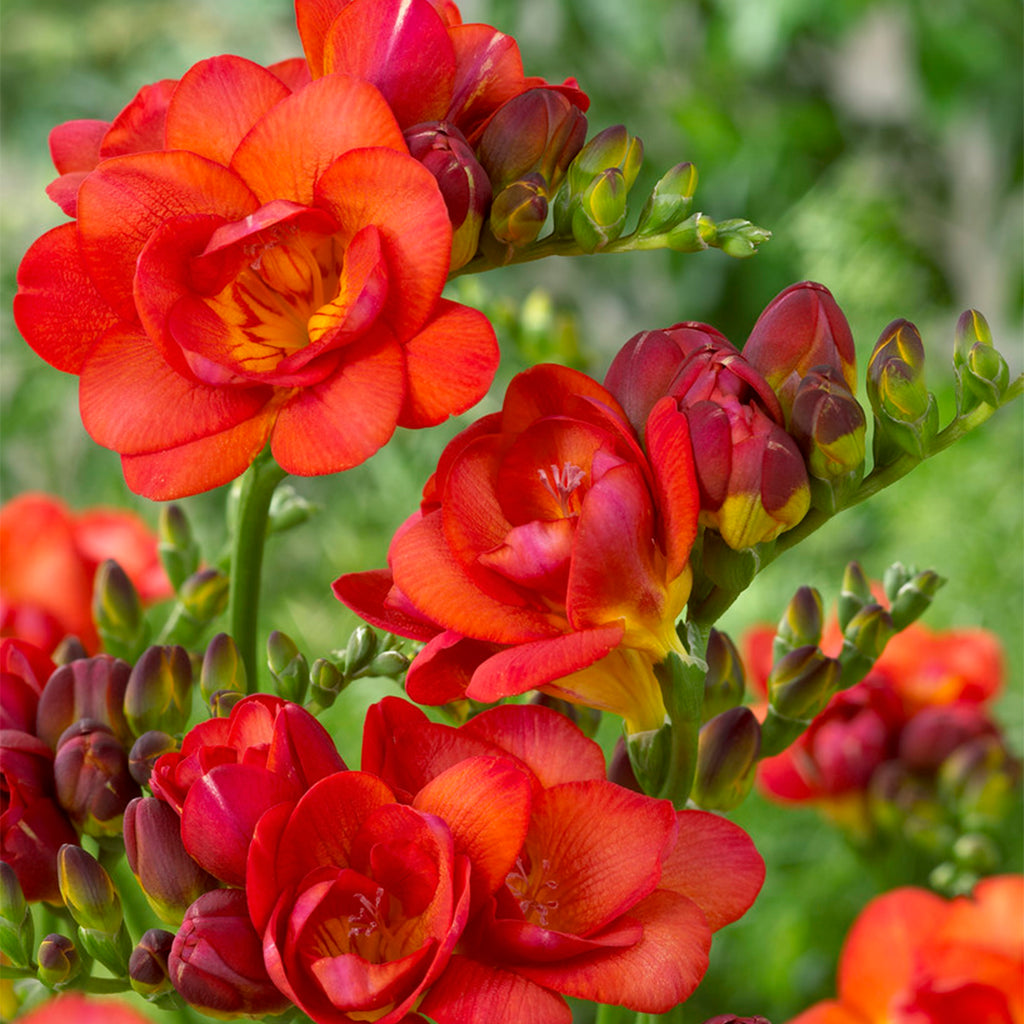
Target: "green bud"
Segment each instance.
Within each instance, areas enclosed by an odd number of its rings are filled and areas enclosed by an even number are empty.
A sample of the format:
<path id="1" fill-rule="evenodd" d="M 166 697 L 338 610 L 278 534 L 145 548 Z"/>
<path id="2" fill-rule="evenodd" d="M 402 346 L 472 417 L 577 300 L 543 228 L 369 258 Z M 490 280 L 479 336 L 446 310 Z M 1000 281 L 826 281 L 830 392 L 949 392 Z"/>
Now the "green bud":
<path id="1" fill-rule="evenodd" d="M 13 867 L 5 861 L 0 861 L 0 953 L 7 957 L 12 965 L 19 967 L 26 967 L 31 963 L 34 937 L 34 921 Z"/>
<path id="2" fill-rule="evenodd" d="M 670 231 L 688 215 L 697 184 L 697 169 L 691 162 L 678 164 L 667 172 L 655 185 L 640 214 L 636 233 L 641 237 L 650 237 L 664 234 Z"/>
<path id="3" fill-rule="evenodd" d="M 815 645 L 807 645 L 793 649 L 775 662 L 769 674 L 767 685 L 770 703 L 780 715 L 786 718 L 808 721 L 821 712 L 840 687 L 840 666 L 837 660 L 827 657 Z"/>
<path id="4" fill-rule="evenodd" d="M 878 604 L 868 604 L 855 613 L 844 630 L 842 649 L 839 656 L 839 662 L 842 668 L 841 687 L 846 688 L 860 681 L 872 667 L 896 631 L 892 618 L 888 611 Z"/>
<path id="5" fill-rule="evenodd" d="M 672 250 L 684 253 L 699 252 L 709 247 L 717 237 L 714 223 L 702 213 L 695 213 L 672 228 L 665 237 L 665 242 Z"/>
<path id="6" fill-rule="evenodd" d="M 620 236 L 626 220 L 628 190 L 622 172 L 617 168 L 611 168 L 598 174 L 579 198 L 579 203 L 572 214 L 571 228 L 573 236 L 584 252 L 595 253 Z"/>
<path id="7" fill-rule="evenodd" d="M 731 219 L 717 223 L 716 239 L 709 243 L 715 245 L 732 258 L 744 258 L 754 255 L 761 244 L 770 239 L 771 232 L 746 220 L 738 219 Z"/>
<path id="8" fill-rule="evenodd" d="M 93 616 L 106 651 L 131 662 L 145 644 L 147 628 L 143 615 L 141 601 L 133 584 L 125 572 L 115 561 L 108 559 L 102 563 L 96 573 L 92 604 Z"/>
<path id="9" fill-rule="evenodd" d="M 65 843 L 58 851 L 57 860 L 59 889 L 63 900 L 75 921 L 82 928 L 113 938 L 121 928 L 123 918 L 120 898 L 107 872 L 95 858 L 80 846 Z"/>
<path id="10" fill-rule="evenodd" d="M 856 561 L 851 561 L 845 569 L 838 602 L 838 617 L 840 629 L 845 630 L 847 625 L 856 613 L 867 604 L 874 603 L 874 597 L 872 593 L 870 584 L 861 567 Z"/>
<path id="11" fill-rule="evenodd" d="M 131 949 L 131 943 L 127 932 L 123 927 L 113 936 L 87 928 L 80 927 L 78 931 L 78 944 L 87 955 L 99 961 L 118 978 L 126 977 Z"/>
<path id="12" fill-rule="evenodd" d="M 724 632 L 712 628 L 709 634 L 705 656 L 708 666 L 707 674 L 705 678 L 701 720 L 705 722 L 740 704 L 745 693 L 745 675 L 742 659 L 732 639 Z"/>
<path id="13" fill-rule="evenodd" d="M 396 650 L 385 650 L 378 654 L 366 669 L 366 675 L 373 677 L 398 678 L 406 672 L 410 663 L 408 657 Z"/>
<path id="14" fill-rule="evenodd" d="M 931 604 L 935 594 L 946 582 L 945 578 L 933 571 L 927 570 L 913 575 L 910 579 L 899 586 L 891 600 L 891 614 L 895 629 L 899 632 L 921 616 Z"/>
<path id="15" fill-rule="evenodd" d="M 317 658 L 310 667 L 310 695 L 322 709 L 332 705 L 346 684 L 344 675 L 333 662 L 323 658 Z"/>
<path id="16" fill-rule="evenodd" d="M 234 706 L 247 695 L 231 690 L 218 690 L 209 697 L 209 706 L 213 717 L 224 718 L 229 717 Z"/>
<path id="17" fill-rule="evenodd" d="M 276 630 L 271 632 L 267 643 L 268 665 L 275 684 L 275 690 L 279 696 L 296 703 L 303 703 L 309 684 L 309 669 L 305 658 L 290 637 L 282 632 Z"/>
<path id="18" fill-rule="evenodd" d="M 150 646 L 140 657 L 129 676 L 124 702 L 125 717 L 135 736 L 157 729 L 170 733 L 182 732 L 187 724 L 191 712 L 193 675 L 191 661 L 187 651 L 181 646 Z"/>
<path id="19" fill-rule="evenodd" d="M 626 734 L 625 740 L 629 761 L 635 777 L 643 792 L 650 795 L 660 793 L 668 772 L 671 741 L 671 724 L 666 724 L 658 729 Z"/>
<path id="20" fill-rule="evenodd" d="M 56 933 L 51 933 L 42 940 L 37 955 L 37 975 L 40 981 L 49 988 L 56 988 L 66 985 L 77 977 L 82 967 L 81 958 L 73 941 L 66 936 Z"/>
<path id="21" fill-rule="evenodd" d="M 268 533 L 280 533 L 305 523 L 321 510 L 321 506 L 309 501 L 298 493 L 291 484 L 281 484 L 274 490 L 268 515 Z"/>
<path id="22" fill-rule="evenodd" d="M 197 623 L 204 624 L 211 622 L 225 611 L 229 595 L 230 579 L 226 574 L 216 568 L 207 568 L 194 573 L 183 582 L 179 590 L 178 598 L 188 616 Z"/>
<path id="23" fill-rule="evenodd" d="M 344 668 L 347 675 L 352 675 L 365 669 L 377 654 L 379 643 L 379 637 L 371 627 L 366 625 L 359 625 L 350 635 L 344 654 Z"/>
<path id="24" fill-rule="evenodd" d="M 947 806 L 952 808 L 963 827 L 969 831 L 982 831 L 998 827 L 1005 819 L 1014 798 L 1014 791 L 1020 785 L 1021 764 L 1009 755 L 999 736 L 982 736 L 962 745 L 952 752 L 940 765 L 937 778 L 940 797 Z"/>
<path id="25" fill-rule="evenodd" d="M 957 406 L 961 414 L 969 411 L 983 402 L 994 408 L 998 407 L 1009 383 L 1009 370 L 1006 361 L 994 347 L 990 328 L 983 315 L 974 310 L 968 310 L 961 315 L 956 326 L 953 359 L 957 382 Z"/>
<path id="26" fill-rule="evenodd" d="M 215 693 L 229 691 L 244 695 L 247 691 L 247 678 L 245 666 L 235 643 L 229 635 L 221 633 L 213 637 L 206 649 L 203 659 L 200 675 L 200 690 L 205 701 L 210 702 Z"/>
<path id="27" fill-rule="evenodd" d="M 737 706 L 712 718 L 700 730 L 696 773 L 691 798 L 698 806 L 707 810 L 727 811 L 733 809 L 747 797 L 753 784 L 761 742 L 761 728 L 749 707 Z"/>
<path id="28" fill-rule="evenodd" d="M 624 125 L 615 125 L 603 130 L 586 143 L 569 165 L 567 178 L 571 192 L 578 194 L 584 192 L 595 178 L 607 170 L 614 169 L 621 171 L 627 191 L 631 188 L 643 163 L 643 143 L 638 137 L 630 135 Z"/>
<path id="29" fill-rule="evenodd" d="M 790 601 L 783 616 L 778 625 L 773 644 L 773 656 L 777 660 L 797 647 L 818 645 L 821 639 L 824 621 L 823 602 L 819 591 L 813 587 L 801 586 Z"/>
<path id="30" fill-rule="evenodd" d="M 955 860 L 960 866 L 981 875 L 989 875 L 995 872 L 1001 861 L 999 849 L 990 837 L 981 833 L 967 833 L 958 837 L 954 843 L 952 852 Z"/>
<path id="31" fill-rule="evenodd" d="M 157 525 L 158 545 L 158 553 L 166 573 L 175 591 L 179 589 L 183 581 L 197 569 L 199 564 L 199 550 L 194 538 L 188 518 L 180 505 L 170 504 L 161 507 Z"/>
<path id="32" fill-rule="evenodd" d="M 493 199 L 490 212 L 489 223 L 491 232 L 498 241 L 514 248 L 526 246 L 536 240 L 542 230 L 548 214 L 548 199 L 546 182 L 538 175 L 530 175 L 523 179 L 513 182 L 500 191 Z"/>

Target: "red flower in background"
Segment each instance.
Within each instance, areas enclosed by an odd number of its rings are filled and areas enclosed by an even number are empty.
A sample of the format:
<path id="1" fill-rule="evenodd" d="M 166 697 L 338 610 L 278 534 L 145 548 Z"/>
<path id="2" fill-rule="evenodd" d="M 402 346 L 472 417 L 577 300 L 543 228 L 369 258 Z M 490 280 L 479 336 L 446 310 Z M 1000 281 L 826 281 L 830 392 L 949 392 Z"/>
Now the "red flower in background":
<path id="1" fill-rule="evenodd" d="M 989 878 L 979 882 L 972 896 L 947 901 L 922 888 L 901 888 L 877 897 L 866 906 L 848 934 L 839 964 L 838 999 L 819 1003 L 795 1017 L 789 1024 L 964 1024 L 1017 1024 L 1024 1019 L 1024 876 L 1010 875 Z"/>
<path id="2" fill-rule="evenodd" d="M 171 597 L 172 589 L 159 560 L 156 535 L 133 513 L 96 507 L 76 514 L 50 495 L 25 492 L 0 507 L 0 634 L 24 639 L 50 653 L 67 634 L 77 636 L 88 652 L 95 652 L 100 645 L 91 610 L 94 578 L 98 567 L 105 559 L 114 559 L 127 574 L 145 604 Z"/>
<path id="3" fill-rule="evenodd" d="M 579 372 L 545 364 L 517 376 L 508 388 L 502 412 L 485 417 L 450 442 L 424 492 L 421 508 L 393 538 L 388 570 L 346 574 L 334 583 L 335 594 L 369 621 L 401 635 L 431 641 L 412 663 L 406 683 L 411 698 L 435 705 L 466 696 L 486 703 L 537 688 L 566 700 L 610 710 L 624 717 L 631 732 L 662 726 L 666 712 L 652 666 L 682 648 L 674 627 L 690 592 L 689 552 L 696 534 L 698 498 L 685 419 L 652 416 L 647 431 L 647 456 L 610 392 Z"/>

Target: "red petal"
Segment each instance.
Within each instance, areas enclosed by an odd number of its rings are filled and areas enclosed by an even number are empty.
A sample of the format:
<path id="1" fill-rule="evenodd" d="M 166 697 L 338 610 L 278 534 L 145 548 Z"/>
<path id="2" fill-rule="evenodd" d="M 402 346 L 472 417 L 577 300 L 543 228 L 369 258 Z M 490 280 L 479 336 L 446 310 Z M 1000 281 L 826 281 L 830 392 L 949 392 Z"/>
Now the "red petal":
<path id="1" fill-rule="evenodd" d="M 293 92 L 310 83 L 312 79 L 309 66 L 303 57 L 295 57 L 276 62 L 267 66 L 267 69 L 283 82 L 289 90 Z"/>
<path id="2" fill-rule="evenodd" d="M 68 216 L 73 218 L 77 217 L 77 196 L 81 185 L 91 172 L 87 171 L 65 173 L 47 185 L 45 190 L 48 197 Z"/>
<path id="3" fill-rule="evenodd" d="M 46 233 L 31 246 L 18 268 L 18 292 L 14 299 L 14 314 L 18 328 L 35 352 L 56 368 L 71 373 L 80 373 L 88 351 L 118 318 L 100 294 L 85 268 L 79 249 L 76 224 L 64 224 Z"/>
<path id="4" fill-rule="evenodd" d="M 165 79 L 142 87 L 133 99 L 116 117 L 102 141 L 100 153 L 103 159 L 128 154 L 164 149 L 164 130 L 167 107 L 177 84 L 176 80 Z"/>
<path id="5" fill-rule="evenodd" d="M 252 129 L 235 151 L 231 166 L 252 189 L 262 203 L 277 199 L 289 199 L 305 205 L 312 205 L 316 183 L 327 168 L 342 154 L 355 148 L 382 147 L 408 152 L 400 129 L 382 95 L 369 83 L 340 75 L 332 75 L 312 82 L 274 106 Z"/>
<path id="6" fill-rule="evenodd" d="M 186 149 L 228 166 L 237 146 L 257 121 L 272 107 L 292 92 L 272 71 L 246 59 L 231 55 L 223 55 L 196 63 L 182 78 L 173 96 L 167 113 L 166 142 L 167 149 Z"/>
<path id="7" fill-rule="evenodd" d="M 137 260 L 150 236 L 165 221 L 183 214 L 218 214 L 235 221 L 254 211 L 257 203 L 245 185 L 228 169 L 197 155 L 181 151 L 139 153 L 106 161 L 84 181 L 78 195 L 78 219 L 83 261 L 98 290 L 126 321 L 136 319 L 133 288 Z"/>
<path id="8" fill-rule="evenodd" d="M 393 578 L 390 570 L 373 570 L 364 572 L 346 574 L 334 581 L 332 589 L 336 597 L 370 624 L 405 637 L 417 640 L 429 640 L 437 634 L 437 626 L 393 607 L 387 601 L 394 591 Z"/>
<path id="9" fill-rule="evenodd" d="M 404 396 L 404 366 L 400 346 L 382 327 L 343 349 L 343 362 L 337 371 L 320 384 L 302 389 L 280 409 L 271 438 L 273 456 L 287 472 L 299 475 L 313 475 L 339 472 L 359 465 L 381 448 L 392 437 Z"/>
<path id="10" fill-rule="evenodd" d="M 339 224 L 339 240 L 346 248 L 355 234 L 369 224 L 378 229 L 388 270 L 389 290 L 381 316 L 403 342 L 425 326 L 434 313 L 447 276 L 451 249 L 451 225 L 446 206 L 432 174 L 406 151 L 403 139 L 400 146 L 383 140 L 362 143 L 370 148 L 342 155 L 319 177 L 315 193 L 316 205 L 330 212 Z"/>
<path id="11" fill-rule="evenodd" d="M 352 75 L 372 82 L 383 94 L 402 127 L 445 118 L 455 77 L 455 53 L 446 28 L 434 7 L 425 0 L 352 0 L 332 22 L 324 43 L 324 72 Z"/>
<path id="12" fill-rule="evenodd" d="M 846 1008 L 841 1004 L 833 1000 L 818 1003 L 791 1019 L 787 1024 L 871 1024 L 859 1012 Z"/>
<path id="13" fill-rule="evenodd" d="M 674 845 L 664 859 L 659 887 L 672 890 L 686 896 L 700 907 L 713 932 L 741 917 L 750 907 L 760 890 L 765 874 L 765 866 L 751 839 L 741 828 L 721 817 L 703 811 L 688 810 L 678 812 L 679 831 Z"/>
<path id="14" fill-rule="evenodd" d="M 501 649 L 498 645 L 470 639 L 450 630 L 434 636 L 416 656 L 407 674 L 406 691 L 410 698 L 427 705 L 439 705 L 463 698 L 477 668 Z"/>
<path id="15" fill-rule="evenodd" d="M 523 91 L 525 86 L 521 56 L 515 39 L 485 24 L 464 24 L 450 28 L 449 34 L 456 53 L 457 68 L 451 103 L 445 119 L 454 123 L 468 136 L 491 113 L 504 102 Z"/>
<path id="16" fill-rule="evenodd" d="M 267 753 L 266 767 L 270 770 L 294 781 L 303 790 L 308 789 L 312 784 L 333 773 L 346 770 L 346 766 L 328 732 L 316 718 L 299 705 L 285 703 L 274 718 L 273 733 Z"/>
<path id="17" fill-rule="evenodd" d="M 500 356 L 495 334 L 487 317 L 479 311 L 441 299 L 431 318 L 415 337 L 405 343 L 409 389 L 399 422 L 402 427 L 419 428 L 439 424 L 448 417 L 466 411 L 485 395 L 495 374 Z"/>
<path id="18" fill-rule="evenodd" d="M 51 131 L 49 137 L 49 149 L 55 167 L 62 175 L 71 172 L 87 172 L 94 169 L 100 158 L 100 145 L 110 126 L 110 122 L 88 119 L 72 120 L 56 126 Z"/>

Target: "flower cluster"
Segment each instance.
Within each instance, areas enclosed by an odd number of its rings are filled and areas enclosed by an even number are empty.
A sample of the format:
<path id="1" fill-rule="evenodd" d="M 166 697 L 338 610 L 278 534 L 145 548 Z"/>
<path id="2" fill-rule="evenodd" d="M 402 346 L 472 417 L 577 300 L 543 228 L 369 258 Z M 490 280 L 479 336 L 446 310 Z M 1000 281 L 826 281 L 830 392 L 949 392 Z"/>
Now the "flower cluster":
<path id="1" fill-rule="evenodd" d="M 180 750 L 157 759 L 150 781 L 153 794 L 131 805 L 124 829 L 130 863 L 148 897 L 167 922 L 181 921 L 168 960 L 168 974 L 185 1001 L 208 1012 L 270 1014 L 294 1004 L 319 1022 L 412 1020 L 415 1009 L 444 1024 L 463 1022 L 570 1021 L 565 995 L 661 1013 L 688 997 L 704 973 L 712 932 L 744 913 L 761 886 L 764 866 L 746 834 L 726 820 L 630 792 L 607 780 L 602 750 L 559 713 L 536 705 L 510 705 L 484 712 L 460 728 L 436 724 L 406 701 L 388 697 L 368 711 L 360 770 L 346 770 L 323 726 L 298 706 L 264 694 L 238 702 L 229 718 L 213 719 L 190 730 Z"/>

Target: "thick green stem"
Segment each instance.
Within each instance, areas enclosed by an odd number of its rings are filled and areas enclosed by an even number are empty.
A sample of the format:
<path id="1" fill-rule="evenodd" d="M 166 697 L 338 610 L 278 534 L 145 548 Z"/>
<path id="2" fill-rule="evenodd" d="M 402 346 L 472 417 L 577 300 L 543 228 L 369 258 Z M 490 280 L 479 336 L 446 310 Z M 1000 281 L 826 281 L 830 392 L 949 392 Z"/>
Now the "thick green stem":
<path id="1" fill-rule="evenodd" d="M 255 461 L 242 479 L 236 521 L 231 542 L 229 609 L 230 632 L 245 666 L 249 693 L 257 690 L 256 641 L 262 566 L 271 499 L 277 486 L 287 475 L 267 452 L 263 452 Z"/>

